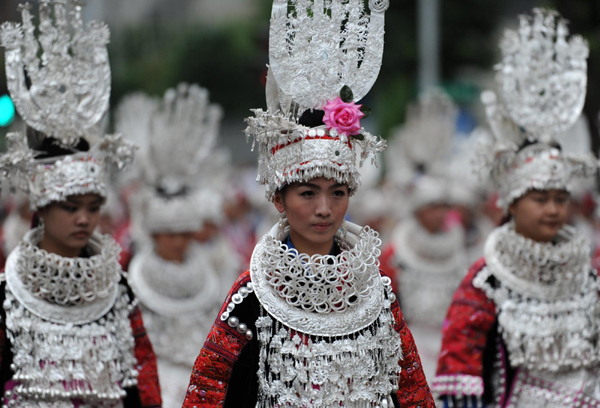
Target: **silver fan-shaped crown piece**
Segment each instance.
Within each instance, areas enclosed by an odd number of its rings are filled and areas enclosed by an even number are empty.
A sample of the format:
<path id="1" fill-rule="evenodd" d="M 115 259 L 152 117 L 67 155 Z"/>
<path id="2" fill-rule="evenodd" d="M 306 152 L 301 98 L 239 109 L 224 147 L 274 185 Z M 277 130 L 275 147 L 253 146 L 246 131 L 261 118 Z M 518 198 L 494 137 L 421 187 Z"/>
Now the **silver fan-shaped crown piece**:
<path id="1" fill-rule="evenodd" d="M 133 95 L 125 99 L 119 107 L 117 113 L 117 126 L 120 131 L 129 130 L 134 137 L 133 139 L 142 146 L 143 176 L 147 183 L 163 189 L 168 193 L 198 183 L 199 171 L 214 150 L 219 130 L 222 111 L 219 106 L 209 102 L 209 94 L 207 90 L 196 85 L 190 85 L 183 83 L 176 88 L 167 90 L 162 100 L 139 94 Z"/>
<path id="2" fill-rule="evenodd" d="M 458 109 L 451 99 L 442 91 L 435 89 L 422 94 L 417 102 L 409 106 L 406 117 L 406 122 L 394 132 L 389 148 L 386 154 L 386 161 L 390 178 L 399 184 L 408 183 L 414 178 L 417 169 L 422 168 L 427 172 L 442 173 L 452 148 L 453 138 L 456 132 L 456 122 Z"/>
<path id="3" fill-rule="evenodd" d="M 209 102 L 209 94 L 207 90 L 198 86 L 183 83 L 167 91 L 162 99 L 137 93 L 126 97 L 117 109 L 117 128 L 121 131 L 128 131 L 134 141 L 141 145 L 141 156 L 135 173 L 131 177 L 142 182 L 142 187 L 131 202 L 132 212 L 137 215 L 134 220 L 136 240 L 145 244 L 151 232 L 169 232 L 194 231 L 200 229 L 205 219 L 216 220 L 222 216 L 219 191 L 225 183 L 228 162 L 215 147 L 222 113 L 221 107 Z"/>
<path id="4" fill-rule="evenodd" d="M 525 129 L 529 136 L 544 141 L 551 139 L 558 133 L 569 129 L 580 116 L 585 100 L 587 81 L 587 58 L 589 53 L 586 41 L 580 36 L 568 37 L 569 33 L 566 21 L 553 11 L 534 8 L 533 16 L 520 16 L 519 30 L 506 30 L 500 45 L 503 57 L 498 67 L 498 81 L 500 88 L 500 93 L 506 112 L 517 125 Z"/>
<path id="5" fill-rule="evenodd" d="M 487 118 L 494 137 L 481 138 L 478 144 L 478 152 L 473 162 L 476 170 L 483 179 L 490 177 L 498 193 L 497 206 L 507 212 L 511 203 L 533 188 L 540 190 L 560 189 L 570 191 L 573 177 L 592 177 L 598 169 L 598 162 L 589 152 L 585 154 L 574 154 L 562 151 L 554 146 L 557 136 L 573 126 L 581 114 L 586 94 L 588 45 L 579 35 L 568 38 L 567 24 L 555 11 L 534 9 L 533 16 L 521 16 L 518 31 L 506 30 L 500 45 L 503 57 L 498 67 L 497 81 L 499 88 L 499 98 L 492 90 L 482 93 L 481 99 L 485 106 Z"/>
<path id="6" fill-rule="evenodd" d="M 21 5 L 22 23 L 4 23 L 1 28 L 1 44 L 6 50 L 6 71 L 8 88 L 19 112 L 29 126 L 68 145 L 75 144 L 81 136 L 89 140 L 100 133 L 99 125 L 108 108 L 111 83 L 111 74 L 106 46 L 109 42 L 110 32 L 105 24 L 94 22 L 84 25 L 81 14 L 81 4 L 73 0 L 52 2 L 44 0 L 40 2 L 40 15 L 39 34 L 37 39 L 29 4 Z"/>
<path id="7" fill-rule="evenodd" d="M 332 100 L 339 95 L 342 87 L 347 84 L 352 90 L 356 102 L 366 95 L 373 85 L 379 73 L 383 54 L 384 38 L 384 13 L 389 5 L 389 0 L 373 0 L 369 1 L 370 15 L 365 12 L 364 0 L 275 0 L 272 9 L 269 52 L 271 72 L 280 90 L 280 102 L 284 107 L 289 103 L 289 99 L 300 105 L 300 111 L 307 109 L 321 109 L 328 100 Z"/>

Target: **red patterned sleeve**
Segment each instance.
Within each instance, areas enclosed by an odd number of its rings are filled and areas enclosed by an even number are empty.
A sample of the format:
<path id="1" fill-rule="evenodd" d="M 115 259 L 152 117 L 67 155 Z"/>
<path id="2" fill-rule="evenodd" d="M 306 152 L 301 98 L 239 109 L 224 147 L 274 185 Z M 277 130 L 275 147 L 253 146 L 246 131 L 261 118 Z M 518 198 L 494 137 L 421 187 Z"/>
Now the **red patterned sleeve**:
<path id="1" fill-rule="evenodd" d="M 244 347 L 249 341 L 246 336 L 217 317 L 217 318 L 208 335 L 206 341 L 195 362 L 184 402 L 182 408 L 204 408 L 223 407 L 234 365 L 238 359 Z M 236 281 L 226 299 L 220 312 L 219 316 L 225 311 L 233 295 L 237 293 L 241 287 L 245 286 L 251 281 L 249 272 L 245 272 Z"/>
<path id="2" fill-rule="evenodd" d="M 389 242 L 384 248 L 379 258 L 380 262 L 380 269 L 386 276 L 390 278 L 392 282 L 391 286 L 394 292 L 397 293 L 398 284 L 397 280 L 398 272 L 398 267 L 395 260 L 395 250 L 393 245 Z"/>
<path id="3" fill-rule="evenodd" d="M 130 315 L 131 326 L 133 331 L 135 342 L 134 354 L 137 361 L 138 381 L 138 388 L 141 401 L 142 407 L 146 408 L 155 407 L 162 407 L 161 393 L 158 379 L 156 358 L 150 341 L 144 326 L 140 309 L 136 306 Z"/>
<path id="4" fill-rule="evenodd" d="M 401 367 L 401 371 L 397 395 L 401 408 L 413 407 L 430 408 L 435 408 L 435 404 L 425 377 L 418 352 L 412 335 L 405 321 L 397 301 L 393 301 L 391 309 L 395 319 L 395 329 L 401 336 L 403 358 L 400 362 Z"/>
<path id="5" fill-rule="evenodd" d="M 432 390 L 436 395 L 479 396 L 484 395 L 483 370 L 483 356 L 489 332 L 493 326 L 496 319 L 496 311 L 494 303 L 488 299 L 483 291 L 473 286 L 473 280 L 485 265 L 485 260 L 482 258 L 473 265 L 465 278 L 455 293 L 444 324 L 441 350 L 439 358 L 437 372 L 432 384 Z"/>

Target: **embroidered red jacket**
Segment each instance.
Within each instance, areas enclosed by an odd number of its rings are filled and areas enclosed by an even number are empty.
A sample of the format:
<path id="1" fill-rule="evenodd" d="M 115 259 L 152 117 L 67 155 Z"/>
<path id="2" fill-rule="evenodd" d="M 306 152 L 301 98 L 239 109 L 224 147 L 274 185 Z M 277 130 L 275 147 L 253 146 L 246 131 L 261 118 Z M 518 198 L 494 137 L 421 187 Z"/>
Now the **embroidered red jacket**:
<path id="1" fill-rule="evenodd" d="M 439 395 L 454 395 L 461 396 L 465 395 L 481 397 L 484 393 L 484 355 L 490 334 L 494 327 L 496 320 L 496 308 L 494 302 L 487 298 L 483 291 L 473 286 L 473 280 L 481 269 L 486 265 L 483 257 L 473 265 L 455 293 L 444 323 L 441 352 L 439 356 L 437 372 L 432 384 L 432 391 Z"/>
<path id="2" fill-rule="evenodd" d="M 256 336 L 250 340 L 243 334 L 217 318 L 195 363 L 183 407 L 188 408 L 236 407 L 255 407 L 258 390 L 258 380 L 256 374 L 258 367 L 258 353 L 260 348 Z M 399 362 L 402 368 L 397 396 L 401 407 L 411 407 L 434 408 L 435 406 L 423 372 L 418 354 L 412 335 L 405 322 L 397 300 L 392 304 L 392 311 L 395 318 L 395 330 L 401 335 L 403 359 Z M 259 314 L 260 305 L 255 295 L 251 293 L 235 310 L 240 322 L 245 323 L 252 332 L 256 333 L 255 321 Z M 239 277 L 227 297 L 221 310 L 222 314 L 234 295 L 251 281 L 249 271 Z"/>

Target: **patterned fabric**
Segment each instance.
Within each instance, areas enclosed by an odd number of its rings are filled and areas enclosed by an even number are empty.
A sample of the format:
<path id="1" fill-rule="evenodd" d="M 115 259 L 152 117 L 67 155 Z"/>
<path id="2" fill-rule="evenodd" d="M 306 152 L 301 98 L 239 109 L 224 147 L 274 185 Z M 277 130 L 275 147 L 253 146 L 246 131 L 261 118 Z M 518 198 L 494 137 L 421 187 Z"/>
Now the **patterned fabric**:
<path id="1" fill-rule="evenodd" d="M 399 387 L 397 395 L 401 407 L 425 407 L 435 408 L 435 404 L 428 386 L 415 343 L 411 333 L 405 321 L 397 301 L 392 304 L 392 310 L 396 323 L 394 327 L 401 337 L 403 359 L 399 362 L 402 370 L 400 374 Z"/>
<path id="2" fill-rule="evenodd" d="M 485 265 L 485 260 L 482 258 L 474 264 L 456 292 L 444 323 L 442 345 L 438 363 L 437 373 L 432 383 L 432 391 L 438 395 L 469 395 L 482 396 L 484 392 L 483 379 L 483 371 L 484 353 L 490 332 L 496 320 L 496 312 L 494 303 L 488 299 L 483 291 L 474 287 L 472 282 L 476 275 Z"/>
<path id="3" fill-rule="evenodd" d="M 230 327 L 218 317 L 195 363 L 183 408 L 190 408 L 194 407 L 203 408 L 223 407 L 227 396 L 234 368 L 244 348 L 249 342 L 245 335 Z M 397 301 L 391 305 L 395 321 L 394 329 L 400 334 L 402 342 L 403 359 L 399 363 L 402 369 L 397 394 L 397 398 L 402 408 L 409 407 L 436 408 L 434 402 L 425 379 L 416 347 L 410 331 L 405 322 Z M 221 313 L 225 311 L 233 295 L 251 281 L 249 272 L 245 272 L 238 279 L 227 297 L 222 308 Z M 232 388 L 232 393 L 239 391 Z"/>
<path id="4" fill-rule="evenodd" d="M 397 279 L 399 274 L 398 271 L 399 268 L 395 259 L 395 250 L 393 244 L 389 243 L 383 249 L 381 254 L 379 258 L 380 262 L 380 269 L 386 276 L 390 278 L 392 282 L 391 286 L 393 289 L 395 294 L 398 295 L 397 291 L 398 285 Z"/>
<path id="5" fill-rule="evenodd" d="M 229 326 L 226 321 L 217 318 L 198 357 L 195 362 L 183 407 L 196 407 L 200 408 L 217 407 L 223 407 L 233 368 L 243 348 L 249 341 L 244 334 L 239 333 L 236 329 Z M 237 279 L 227 297 L 220 311 L 219 316 L 224 312 L 231 301 L 232 296 L 238 292 L 240 288 L 245 286 L 251 281 L 249 272 L 245 272 Z"/>
<path id="6" fill-rule="evenodd" d="M 144 408 L 159 407 L 162 405 L 160 388 L 158 378 L 156 362 L 156 357 L 152 348 L 150 341 L 143 324 L 142 315 L 139 307 L 135 307 L 130 315 L 131 325 L 135 341 L 134 355 L 137 361 L 136 369 L 139 371 L 138 382 L 138 388 L 142 405 Z"/>

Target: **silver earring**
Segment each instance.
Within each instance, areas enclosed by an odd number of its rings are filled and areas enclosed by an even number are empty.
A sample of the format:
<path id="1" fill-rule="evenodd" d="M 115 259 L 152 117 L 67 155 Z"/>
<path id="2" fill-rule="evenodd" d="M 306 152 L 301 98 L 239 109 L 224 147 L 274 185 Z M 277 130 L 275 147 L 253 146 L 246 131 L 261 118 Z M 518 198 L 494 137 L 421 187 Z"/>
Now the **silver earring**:
<path id="1" fill-rule="evenodd" d="M 286 215 L 284 210 L 280 215 L 280 217 L 278 223 L 278 228 L 280 237 L 278 239 L 283 240 L 289 230 L 289 224 L 288 224 Z"/>
<path id="2" fill-rule="evenodd" d="M 45 225 L 43 218 L 39 218 L 38 216 L 38 224 L 37 228 L 42 231 L 44 231 Z"/>

